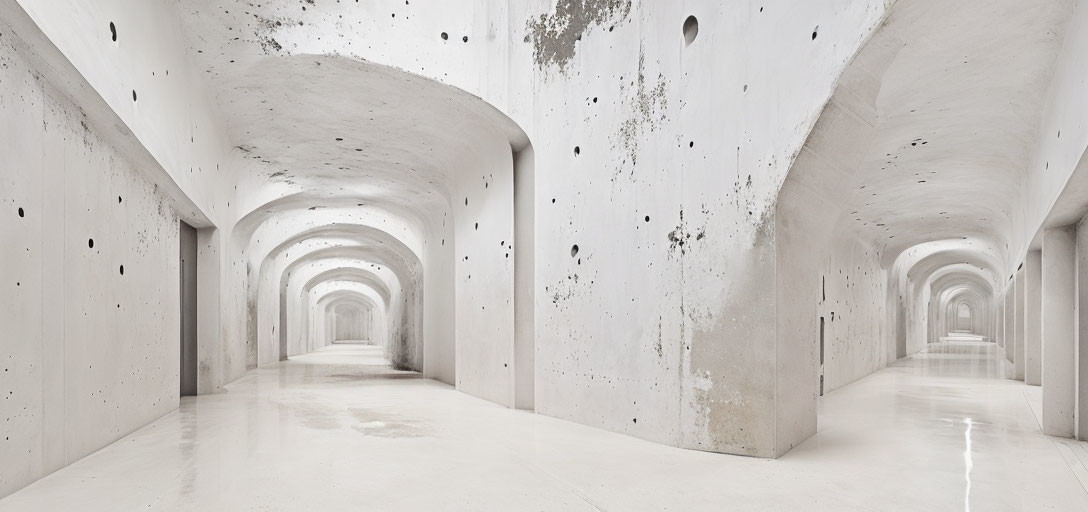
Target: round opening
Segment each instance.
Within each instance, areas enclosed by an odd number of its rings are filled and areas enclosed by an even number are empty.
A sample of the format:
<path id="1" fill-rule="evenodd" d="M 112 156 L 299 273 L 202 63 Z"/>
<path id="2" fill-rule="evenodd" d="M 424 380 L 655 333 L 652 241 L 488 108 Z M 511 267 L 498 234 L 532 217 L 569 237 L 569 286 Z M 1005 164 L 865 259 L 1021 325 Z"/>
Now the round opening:
<path id="1" fill-rule="evenodd" d="M 580 155 L 580 147 L 576 146 L 574 149 L 574 154 L 577 155 L 575 156 Z"/>
<path id="2" fill-rule="evenodd" d="M 699 30 L 698 19 L 694 16 L 688 16 L 683 25 L 683 32 L 686 45 L 692 44 L 698 35 Z"/>
<path id="3" fill-rule="evenodd" d="M 93 248 L 94 246 L 94 240 L 92 239 L 88 239 L 88 246 L 89 248 Z"/>
<path id="4" fill-rule="evenodd" d="M 578 245 L 573 245 L 571 249 L 571 257 L 576 257 L 579 251 L 579 249 Z"/>
<path id="5" fill-rule="evenodd" d="M 119 273 L 122 275 L 124 275 L 124 266 L 122 265 L 120 265 L 119 269 Z"/>
<path id="6" fill-rule="evenodd" d="M 442 32 L 440 36 L 442 40 L 448 40 L 448 33 L 444 32 Z"/>
<path id="7" fill-rule="evenodd" d="M 25 213 L 24 214 L 24 209 L 20 207 L 19 209 L 18 207 L 18 215 L 20 218 L 24 217 Z"/>

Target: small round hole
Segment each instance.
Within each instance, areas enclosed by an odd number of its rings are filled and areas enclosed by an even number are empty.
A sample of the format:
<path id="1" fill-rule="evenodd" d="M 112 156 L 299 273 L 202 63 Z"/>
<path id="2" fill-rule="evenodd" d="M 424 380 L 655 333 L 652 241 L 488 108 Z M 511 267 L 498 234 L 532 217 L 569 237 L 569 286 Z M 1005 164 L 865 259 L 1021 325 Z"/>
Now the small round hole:
<path id="1" fill-rule="evenodd" d="M 122 275 L 124 275 L 124 267 L 125 266 L 121 265 L 119 267 L 119 273 Z"/>
<path id="2" fill-rule="evenodd" d="M 462 40 L 463 40 L 464 43 L 467 43 L 468 41 L 468 36 L 463 36 Z"/>
<path id="3" fill-rule="evenodd" d="M 448 40 L 449 35 L 445 32 L 442 32 L 440 36 L 442 40 Z"/>
<path id="4" fill-rule="evenodd" d="M 579 248 L 578 245 L 573 245 L 571 249 L 571 257 L 576 257 L 579 252 Z"/>
<path id="5" fill-rule="evenodd" d="M 580 147 L 576 146 L 574 149 L 574 153 L 576 156 L 580 155 Z"/>
<path id="6" fill-rule="evenodd" d="M 94 240 L 92 239 L 88 239 L 88 246 L 89 248 L 93 248 L 94 246 Z"/>
<path id="7" fill-rule="evenodd" d="M 698 35 L 699 30 L 698 19 L 694 16 L 688 16 L 683 25 L 683 32 L 686 45 L 692 44 Z"/>
<path id="8" fill-rule="evenodd" d="M 18 216 L 21 218 L 25 216 L 25 214 L 24 209 L 20 207 L 19 209 L 18 207 Z"/>

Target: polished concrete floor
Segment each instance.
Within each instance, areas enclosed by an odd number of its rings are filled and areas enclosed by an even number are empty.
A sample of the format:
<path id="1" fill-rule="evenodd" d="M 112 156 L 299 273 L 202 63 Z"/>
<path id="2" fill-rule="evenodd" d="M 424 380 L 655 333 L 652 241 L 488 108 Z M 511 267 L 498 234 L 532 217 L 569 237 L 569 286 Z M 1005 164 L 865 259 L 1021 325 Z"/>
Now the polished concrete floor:
<path id="1" fill-rule="evenodd" d="M 229 386 L 228 393 L 183 400 L 181 409 L 1 501 L 0 510 L 262 510 L 765 510 L 1088 511 L 1088 444 L 1042 436 L 1035 412 L 1039 389 L 1002 378 L 1006 369 L 993 344 L 973 341 L 950 341 L 931 345 L 928 350 L 821 398 L 819 434 L 776 461 L 676 449 L 559 420 L 495 406 L 416 375 L 383 368 L 374 347 L 341 344 L 250 374 Z"/>

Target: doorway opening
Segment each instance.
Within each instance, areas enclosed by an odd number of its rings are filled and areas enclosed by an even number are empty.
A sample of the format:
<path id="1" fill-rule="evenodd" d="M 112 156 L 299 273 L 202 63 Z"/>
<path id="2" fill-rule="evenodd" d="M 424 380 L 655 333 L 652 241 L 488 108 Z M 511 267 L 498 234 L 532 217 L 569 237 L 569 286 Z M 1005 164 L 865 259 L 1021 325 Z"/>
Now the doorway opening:
<path id="1" fill-rule="evenodd" d="M 179 220 L 180 272 L 180 396 L 197 396 L 197 232 L 195 228 Z"/>

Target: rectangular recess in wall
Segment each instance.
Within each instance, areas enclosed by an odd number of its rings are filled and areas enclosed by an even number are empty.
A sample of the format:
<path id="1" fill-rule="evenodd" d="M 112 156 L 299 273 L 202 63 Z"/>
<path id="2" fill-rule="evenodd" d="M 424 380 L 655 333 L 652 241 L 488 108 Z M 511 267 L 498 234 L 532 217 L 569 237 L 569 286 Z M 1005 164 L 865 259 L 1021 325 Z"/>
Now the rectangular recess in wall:
<path id="1" fill-rule="evenodd" d="M 180 273 L 180 317 L 181 321 L 180 338 L 180 396 L 197 396 L 197 234 L 196 229 L 184 222 L 179 220 Z"/>

